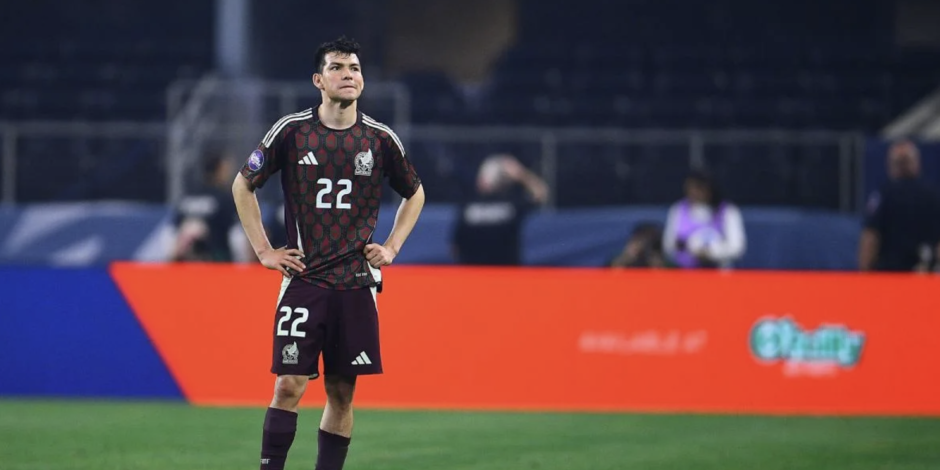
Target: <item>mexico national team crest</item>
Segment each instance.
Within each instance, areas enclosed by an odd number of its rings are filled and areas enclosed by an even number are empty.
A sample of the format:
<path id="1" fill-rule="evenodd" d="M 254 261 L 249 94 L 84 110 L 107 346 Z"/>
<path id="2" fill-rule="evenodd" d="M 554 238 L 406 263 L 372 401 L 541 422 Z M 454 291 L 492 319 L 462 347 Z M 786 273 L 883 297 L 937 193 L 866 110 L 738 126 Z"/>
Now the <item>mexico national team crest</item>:
<path id="1" fill-rule="evenodd" d="M 282 350 L 282 363 L 285 364 L 294 365 L 298 364 L 299 356 L 299 350 L 296 342 L 286 345 Z"/>
<path id="2" fill-rule="evenodd" d="M 374 161 L 371 149 L 366 150 L 368 151 L 358 153 L 355 158 L 355 174 L 361 176 L 371 176 L 374 163 Z"/>

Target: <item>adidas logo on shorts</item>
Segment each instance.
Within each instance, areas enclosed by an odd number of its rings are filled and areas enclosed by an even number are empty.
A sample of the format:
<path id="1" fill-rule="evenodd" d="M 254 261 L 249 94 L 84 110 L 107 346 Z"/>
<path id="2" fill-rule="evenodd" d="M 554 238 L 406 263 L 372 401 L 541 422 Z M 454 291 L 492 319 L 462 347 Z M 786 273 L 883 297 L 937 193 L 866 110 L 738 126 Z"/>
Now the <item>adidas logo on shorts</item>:
<path id="1" fill-rule="evenodd" d="M 367 355 L 363 350 L 356 359 L 352 361 L 352 365 L 371 365 L 372 363 Z"/>

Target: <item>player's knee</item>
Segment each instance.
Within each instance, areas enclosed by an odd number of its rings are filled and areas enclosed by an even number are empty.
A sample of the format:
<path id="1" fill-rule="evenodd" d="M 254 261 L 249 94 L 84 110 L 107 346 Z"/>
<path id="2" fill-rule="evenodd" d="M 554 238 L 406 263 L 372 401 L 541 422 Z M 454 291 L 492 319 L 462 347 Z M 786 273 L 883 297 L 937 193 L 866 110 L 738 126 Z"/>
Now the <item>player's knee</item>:
<path id="1" fill-rule="evenodd" d="M 327 396 L 330 406 L 334 409 L 338 411 L 343 412 L 347 411 L 352 408 L 352 393 L 328 393 Z"/>
<path id="2" fill-rule="evenodd" d="M 295 401 L 301 398 L 306 388 L 307 380 L 305 377 L 293 376 L 278 376 L 275 386 L 275 398 L 279 401 Z"/>
<path id="3" fill-rule="evenodd" d="M 331 406 L 338 409 L 343 410 L 350 408 L 352 404 L 356 380 L 355 376 L 350 377 L 336 376 L 325 376 L 324 381 L 326 394 Z"/>

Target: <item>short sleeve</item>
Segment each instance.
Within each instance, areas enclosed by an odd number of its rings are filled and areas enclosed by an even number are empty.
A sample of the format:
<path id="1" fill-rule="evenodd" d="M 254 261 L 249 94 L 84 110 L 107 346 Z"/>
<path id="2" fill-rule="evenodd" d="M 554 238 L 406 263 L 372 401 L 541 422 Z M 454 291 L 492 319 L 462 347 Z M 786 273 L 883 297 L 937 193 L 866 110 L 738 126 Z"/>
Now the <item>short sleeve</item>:
<path id="1" fill-rule="evenodd" d="M 867 202 L 865 209 L 865 215 L 863 224 L 865 228 L 881 232 L 883 227 L 884 211 L 885 202 L 880 192 L 876 192 L 872 193 Z"/>
<path id="2" fill-rule="evenodd" d="M 249 156 L 239 172 L 248 180 L 253 188 L 262 188 L 268 179 L 283 167 L 284 152 L 282 150 L 283 136 L 286 132 L 286 128 L 282 128 L 279 132 L 270 136 L 265 138 L 253 152 Z"/>
<path id="3" fill-rule="evenodd" d="M 384 161 L 385 174 L 389 179 L 390 186 L 403 198 L 408 199 L 413 196 L 421 185 L 421 181 L 414 167 L 406 155 L 403 147 L 396 135 L 390 132 L 389 136 L 386 140 L 385 163 Z"/>

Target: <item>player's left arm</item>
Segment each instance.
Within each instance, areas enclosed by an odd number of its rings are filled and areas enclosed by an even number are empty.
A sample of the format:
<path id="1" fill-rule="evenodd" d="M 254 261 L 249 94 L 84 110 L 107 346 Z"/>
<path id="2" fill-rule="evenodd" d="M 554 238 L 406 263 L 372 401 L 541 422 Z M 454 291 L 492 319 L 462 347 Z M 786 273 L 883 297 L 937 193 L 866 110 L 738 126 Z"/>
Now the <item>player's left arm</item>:
<path id="1" fill-rule="evenodd" d="M 370 263 L 375 267 L 391 264 L 401 249 L 416 224 L 425 201 L 423 186 L 419 185 L 417 190 L 410 198 L 404 199 L 398 208 L 392 230 L 383 245 L 372 244 L 366 247 L 366 256 Z"/>
<path id="2" fill-rule="evenodd" d="M 386 159 L 384 167 L 391 186 L 403 199 L 397 211 L 392 230 L 383 245 L 372 244 L 366 245 L 365 252 L 366 258 L 373 267 L 379 267 L 391 264 L 394 259 L 398 254 L 416 224 L 425 203 L 425 195 L 421 181 L 414 167 L 408 159 L 398 138 L 393 133 L 387 143 L 387 147 L 384 153 Z"/>

